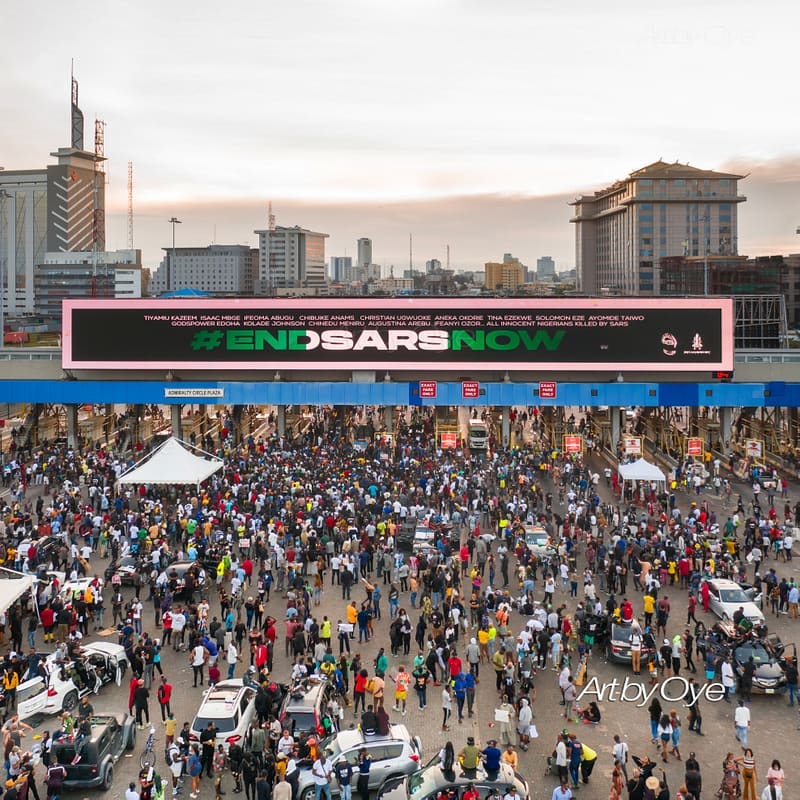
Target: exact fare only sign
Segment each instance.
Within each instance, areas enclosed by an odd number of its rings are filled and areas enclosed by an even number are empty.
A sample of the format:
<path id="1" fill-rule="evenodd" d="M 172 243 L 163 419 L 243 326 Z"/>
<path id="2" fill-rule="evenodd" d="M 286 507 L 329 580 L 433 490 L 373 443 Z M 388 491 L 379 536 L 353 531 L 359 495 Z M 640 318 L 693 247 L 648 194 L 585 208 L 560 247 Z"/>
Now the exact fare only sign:
<path id="1" fill-rule="evenodd" d="M 462 399 L 478 399 L 480 395 L 480 383 L 476 381 L 464 381 L 462 384 Z"/>
<path id="2" fill-rule="evenodd" d="M 557 394 L 557 383 L 553 381 L 543 381 L 539 383 L 539 399 L 555 399 Z"/>
<path id="3" fill-rule="evenodd" d="M 435 399 L 437 396 L 437 381 L 419 381 L 419 397 L 422 399 Z"/>

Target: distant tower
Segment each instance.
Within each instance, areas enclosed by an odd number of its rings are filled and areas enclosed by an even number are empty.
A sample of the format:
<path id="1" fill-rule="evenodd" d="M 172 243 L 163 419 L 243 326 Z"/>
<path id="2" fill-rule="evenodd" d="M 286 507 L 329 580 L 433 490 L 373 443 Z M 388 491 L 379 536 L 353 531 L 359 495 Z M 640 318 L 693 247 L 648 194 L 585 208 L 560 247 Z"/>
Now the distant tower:
<path id="1" fill-rule="evenodd" d="M 409 237 L 409 267 L 410 277 L 413 277 L 413 236 L 410 232 Z"/>
<path id="2" fill-rule="evenodd" d="M 268 209 L 268 230 L 274 231 L 276 227 L 276 218 L 273 212 L 272 202 L 269 200 Z"/>
<path id="3" fill-rule="evenodd" d="M 128 178 L 127 182 L 128 202 L 127 227 L 127 246 L 130 250 L 134 249 L 134 230 L 133 207 L 133 161 L 128 161 Z"/>
<path id="4" fill-rule="evenodd" d="M 372 252 L 372 240 L 368 238 L 363 237 L 358 239 L 357 244 L 357 266 L 360 268 L 368 268 L 373 263 Z"/>

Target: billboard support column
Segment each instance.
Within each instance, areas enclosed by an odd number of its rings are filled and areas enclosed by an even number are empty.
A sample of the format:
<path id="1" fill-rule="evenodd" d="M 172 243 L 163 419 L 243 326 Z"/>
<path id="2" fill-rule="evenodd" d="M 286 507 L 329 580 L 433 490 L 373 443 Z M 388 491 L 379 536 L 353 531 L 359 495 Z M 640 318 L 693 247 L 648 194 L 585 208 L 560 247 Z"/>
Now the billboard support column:
<path id="1" fill-rule="evenodd" d="M 107 442 L 111 443 L 114 446 L 113 440 L 115 428 L 114 408 L 113 404 L 106 403 L 104 410 L 103 431 Z"/>
<path id="2" fill-rule="evenodd" d="M 170 405 L 172 434 L 178 439 L 182 439 L 182 431 L 181 412 L 182 406 L 179 404 Z"/>
<path id="3" fill-rule="evenodd" d="M 77 404 L 65 404 L 66 427 L 67 443 L 69 448 L 78 449 L 80 445 L 78 441 L 78 408 Z"/>
<path id="4" fill-rule="evenodd" d="M 505 448 L 509 447 L 510 439 L 510 410 L 508 406 L 503 406 L 501 412 L 501 434 L 503 446 Z"/>
<path id="5" fill-rule="evenodd" d="M 385 406 L 384 411 L 385 429 L 387 433 L 394 434 L 394 414 L 395 408 L 392 406 Z"/>
<path id="6" fill-rule="evenodd" d="M 284 404 L 277 405 L 276 422 L 276 432 L 281 437 L 286 435 L 286 405 Z"/>
<path id="7" fill-rule="evenodd" d="M 731 432 L 733 417 L 733 408 L 726 406 L 721 406 L 719 410 L 720 449 L 726 449 L 731 439 Z"/>
<path id="8" fill-rule="evenodd" d="M 787 417 L 787 437 L 792 448 L 797 446 L 798 436 L 800 433 L 800 415 L 797 407 L 789 407 Z"/>
<path id="9" fill-rule="evenodd" d="M 616 452 L 617 446 L 621 438 L 621 409 L 618 407 L 609 407 L 609 415 L 611 431 L 611 439 L 610 448 L 613 454 Z"/>

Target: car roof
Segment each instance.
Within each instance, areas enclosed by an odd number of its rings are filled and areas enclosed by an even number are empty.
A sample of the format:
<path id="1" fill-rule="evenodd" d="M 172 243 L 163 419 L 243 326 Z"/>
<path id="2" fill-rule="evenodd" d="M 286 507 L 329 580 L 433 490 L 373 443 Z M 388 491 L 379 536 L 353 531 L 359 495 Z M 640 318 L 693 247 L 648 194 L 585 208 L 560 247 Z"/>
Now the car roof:
<path id="1" fill-rule="evenodd" d="M 720 588 L 741 588 L 737 582 L 727 579 L 712 579 L 710 582 Z"/>
<path id="2" fill-rule="evenodd" d="M 116 721 L 118 725 L 122 726 L 124 721 L 120 718 L 122 714 L 107 713 L 105 714 L 101 713 L 92 715 L 92 726 L 90 738 L 91 741 L 96 741 L 104 731 L 112 719 Z M 62 746 L 74 747 L 74 742 L 65 738 L 53 741 L 53 747 Z"/>
<path id="3" fill-rule="evenodd" d="M 296 709 L 308 707 L 314 707 L 319 700 L 325 686 L 325 682 L 313 683 L 304 693 L 301 698 L 295 698 L 290 694 L 287 695 L 288 701 L 285 708 L 286 712 Z"/>
<path id="4" fill-rule="evenodd" d="M 207 693 L 201 704 L 196 716 L 200 716 L 210 718 L 230 718 L 232 709 L 245 693 L 246 689 L 240 685 L 239 687 L 224 687 L 220 688 L 220 683 Z"/>
<path id="5" fill-rule="evenodd" d="M 394 741 L 408 741 L 412 738 L 405 725 L 397 724 L 391 724 L 389 735 L 385 736 L 370 735 L 369 737 L 365 737 L 361 730 L 354 728 L 341 731 L 333 737 L 342 751 L 368 743 Z"/>
<path id="6" fill-rule="evenodd" d="M 95 641 L 83 645 L 83 650 L 88 653 L 97 652 L 115 656 L 125 655 L 125 648 L 121 645 L 114 642 L 104 641 Z"/>

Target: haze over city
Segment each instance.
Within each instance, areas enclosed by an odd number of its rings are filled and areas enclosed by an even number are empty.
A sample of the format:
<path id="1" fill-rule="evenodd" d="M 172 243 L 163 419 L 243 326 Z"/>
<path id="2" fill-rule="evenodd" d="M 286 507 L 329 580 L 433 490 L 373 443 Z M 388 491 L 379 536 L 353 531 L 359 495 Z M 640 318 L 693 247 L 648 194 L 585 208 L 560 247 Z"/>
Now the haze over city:
<path id="1" fill-rule="evenodd" d="M 269 199 L 280 223 L 328 232 L 327 255 L 353 254 L 358 236 L 372 237 L 376 262 L 401 269 L 408 265 L 408 234 L 413 231 L 415 265 L 444 256 L 449 243 L 453 267 L 478 268 L 510 251 L 528 263 L 548 253 L 562 270 L 574 266 L 574 236 L 566 203 L 578 194 L 599 188 L 658 158 L 750 175 L 739 187 L 749 199 L 740 210 L 738 251 L 750 255 L 798 251 L 800 160 L 791 110 L 795 6 L 784 1 L 758 6 L 743 2 L 674 3 L 653 9 L 625 0 L 605 4 L 501 1 L 490 4 L 439 0 L 241 3 L 229 7 L 205 2 L 77 4 L 74 24 L 64 29 L 61 4 L 46 0 L 35 7 L 14 5 L 4 11 L 4 45 L 0 58 L 8 80 L 0 104 L 6 134 L 0 164 L 8 169 L 36 168 L 69 137 L 69 69 L 74 57 L 85 117 L 105 119 L 109 179 L 107 225 L 109 247 L 126 246 L 126 162 L 134 161 L 135 242 L 152 268 L 171 239 L 168 217 L 180 217 L 179 244 L 255 243 L 254 228 L 264 228 Z M 31 50 L 32 36 L 47 47 Z"/>

